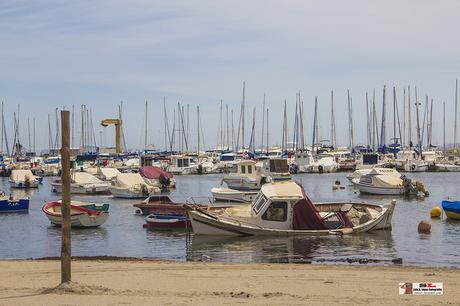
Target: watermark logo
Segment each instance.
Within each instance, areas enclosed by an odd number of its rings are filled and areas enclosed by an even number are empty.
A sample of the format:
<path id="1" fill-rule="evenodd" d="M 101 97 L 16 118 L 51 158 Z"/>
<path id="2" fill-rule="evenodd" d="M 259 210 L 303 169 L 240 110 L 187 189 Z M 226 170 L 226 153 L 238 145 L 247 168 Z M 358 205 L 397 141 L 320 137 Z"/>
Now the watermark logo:
<path id="1" fill-rule="evenodd" d="M 442 295 L 443 293 L 443 283 L 437 283 L 428 282 L 424 283 L 399 283 L 399 294 L 402 295 Z"/>

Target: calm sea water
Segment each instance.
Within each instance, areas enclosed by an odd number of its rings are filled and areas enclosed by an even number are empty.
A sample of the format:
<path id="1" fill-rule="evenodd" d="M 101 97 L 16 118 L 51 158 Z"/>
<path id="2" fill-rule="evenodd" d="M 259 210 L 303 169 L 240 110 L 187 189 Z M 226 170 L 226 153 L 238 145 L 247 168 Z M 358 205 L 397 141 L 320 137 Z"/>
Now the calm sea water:
<path id="1" fill-rule="evenodd" d="M 115 199 L 108 196 L 75 196 L 74 199 L 110 203 L 110 217 L 102 227 L 94 229 L 72 229 L 72 255 L 83 256 L 109 255 L 114 256 L 147 257 L 178 260 L 205 260 L 231 262 L 307 262 L 346 263 L 348 259 L 366 258 L 381 261 L 377 264 L 385 264 L 396 258 L 402 258 L 404 265 L 460 267 L 460 222 L 445 220 L 430 220 L 429 213 L 431 208 L 447 197 L 460 199 L 460 175 L 455 173 L 422 173 L 408 176 L 423 180 L 431 195 L 426 198 L 411 198 L 397 197 L 397 204 L 393 219 L 393 230 L 360 235 L 316 237 L 287 237 L 267 238 L 247 237 L 228 238 L 193 236 L 187 245 L 185 232 L 156 232 L 143 229 L 144 218 L 136 214 L 132 205 L 140 200 L 127 200 Z M 0 178 L 0 189 L 18 196 L 29 196 L 31 200 L 29 214 L 0 214 L 0 258 L 37 258 L 49 256 L 60 256 L 60 229 L 51 225 L 41 209 L 45 202 L 59 198 L 51 192 L 50 178 L 45 178 L 44 183 L 39 189 L 26 191 L 10 189 L 7 178 Z M 365 196 L 355 192 L 348 184 L 344 173 L 315 175 L 296 175 L 295 179 L 302 183 L 307 193 L 313 201 L 349 200 L 353 199 L 377 203 L 389 202 L 393 197 Z M 177 176 L 177 190 L 172 194 L 172 198 L 178 201 L 184 201 L 191 196 L 210 196 L 210 189 L 220 184 L 221 175 L 210 175 L 206 176 Z M 417 231 L 418 222 L 425 219 L 432 223 L 432 233 L 428 235 L 420 235 Z M 345 190 L 332 191 L 332 185 L 337 178 L 346 186 Z"/>

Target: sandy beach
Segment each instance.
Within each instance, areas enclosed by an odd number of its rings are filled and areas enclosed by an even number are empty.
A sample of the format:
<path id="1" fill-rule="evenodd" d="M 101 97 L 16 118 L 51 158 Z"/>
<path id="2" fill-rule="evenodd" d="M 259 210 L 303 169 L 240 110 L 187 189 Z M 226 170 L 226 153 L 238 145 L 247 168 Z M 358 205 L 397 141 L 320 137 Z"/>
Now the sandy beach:
<path id="1" fill-rule="evenodd" d="M 447 305 L 457 303 L 459 296 L 457 287 L 460 282 L 460 272 L 456 269 L 368 266 L 345 266 L 290 264 L 236 264 L 189 262 L 173 262 L 142 260 L 79 260 L 73 261 L 72 279 L 74 283 L 67 286 L 57 287 L 60 280 L 60 260 L 2 260 L 0 264 L 0 305 L 202 305 L 233 304 L 276 305 L 353 305 L 362 304 L 379 305 L 383 304 L 394 305 L 402 304 L 415 305 Z M 424 282 L 444 282 L 444 296 L 399 296 L 398 291 L 398 282 Z"/>

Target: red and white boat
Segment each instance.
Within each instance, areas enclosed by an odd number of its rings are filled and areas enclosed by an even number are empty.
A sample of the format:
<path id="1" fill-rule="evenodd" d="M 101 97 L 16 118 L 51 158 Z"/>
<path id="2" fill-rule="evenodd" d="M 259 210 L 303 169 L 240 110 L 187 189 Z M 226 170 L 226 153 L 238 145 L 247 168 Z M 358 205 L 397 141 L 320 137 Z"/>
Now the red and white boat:
<path id="1" fill-rule="evenodd" d="M 70 206 L 71 210 L 71 227 L 80 227 L 84 228 L 93 227 L 97 227 L 105 223 L 108 217 L 109 204 L 100 204 L 72 201 Z M 62 225 L 62 213 L 61 209 L 62 201 L 52 201 L 44 205 L 42 209 L 45 214 L 53 225 L 60 226 Z"/>

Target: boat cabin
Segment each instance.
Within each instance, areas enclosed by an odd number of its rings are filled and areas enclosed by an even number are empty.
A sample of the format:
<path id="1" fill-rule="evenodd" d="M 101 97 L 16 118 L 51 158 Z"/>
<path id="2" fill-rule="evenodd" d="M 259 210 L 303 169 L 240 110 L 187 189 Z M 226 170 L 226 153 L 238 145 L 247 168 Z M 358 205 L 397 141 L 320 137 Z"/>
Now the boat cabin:
<path id="1" fill-rule="evenodd" d="M 230 172 L 236 174 L 249 177 L 254 176 L 254 177 L 259 175 L 259 171 L 260 171 L 256 166 L 256 162 L 252 160 L 243 160 L 233 165 Z"/>

